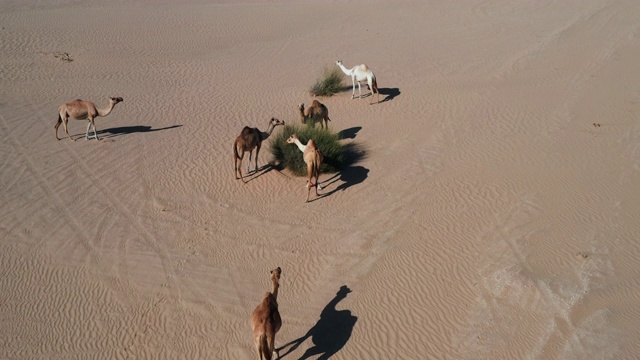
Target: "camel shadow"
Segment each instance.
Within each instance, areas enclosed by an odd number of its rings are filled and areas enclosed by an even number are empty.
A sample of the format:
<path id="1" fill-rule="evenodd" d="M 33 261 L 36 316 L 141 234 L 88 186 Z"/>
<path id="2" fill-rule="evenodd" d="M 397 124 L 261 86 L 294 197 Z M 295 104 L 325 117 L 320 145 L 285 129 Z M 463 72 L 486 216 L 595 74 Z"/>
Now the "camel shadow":
<path id="1" fill-rule="evenodd" d="M 258 178 L 266 174 L 275 169 L 280 171 L 284 168 L 280 165 L 270 164 L 270 163 L 262 166 L 257 169 L 257 171 L 252 171 L 248 173 L 245 173 L 242 178 L 246 180 L 245 184 Z"/>
<path id="2" fill-rule="evenodd" d="M 132 126 L 116 127 L 97 131 L 97 133 L 105 138 L 109 138 L 136 133 L 146 133 L 171 129 L 180 127 L 183 125 L 174 125 L 162 128 L 155 128 L 155 129 L 150 126 L 142 125 L 135 125 L 137 126 Z"/>
<path id="3" fill-rule="evenodd" d="M 317 359 L 322 360 L 328 359 L 342 349 L 351 336 L 354 327 L 357 321 L 357 317 L 352 315 L 351 310 L 337 310 L 336 307 L 339 302 L 345 298 L 351 291 L 346 285 L 342 285 L 336 295 L 325 307 L 320 314 L 320 318 L 317 322 L 305 335 L 286 344 L 277 349 L 277 354 L 286 347 L 291 346 L 286 353 L 280 355 L 279 358 L 282 358 L 291 352 L 295 350 L 310 337 L 314 346 L 306 350 L 300 359 L 301 360 L 307 359 L 313 356 L 320 355 Z"/>
<path id="4" fill-rule="evenodd" d="M 330 196 L 339 191 L 343 191 L 352 186 L 363 182 L 368 176 L 369 170 L 361 166 L 349 166 L 339 173 L 335 174 L 330 178 L 320 183 L 324 188 L 338 181 L 342 181 L 343 182 L 334 189 L 328 192 L 323 193 L 317 198 L 310 201 Z"/>
<path id="5" fill-rule="evenodd" d="M 354 165 L 367 157 L 367 152 L 361 144 L 351 142 L 353 143 L 346 144 L 343 149 L 343 160 L 341 164 L 333 163 L 335 161 L 331 159 L 326 159 L 327 163 L 335 168 L 342 168 L 340 172 L 336 173 L 328 179 L 319 182 L 325 188 L 339 181 L 343 182 L 336 188 L 330 191 L 319 194 L 319 196 L 309 201 L 311 202 L 330 196 L 339 191 L 343 191 L 352 186 L 362 183 L 368 176 L 369 170 L 361 166 L 354 166 Z"/>
<path id="6" fill-rule="evenodd" d="M 386 97 L 382 100 L 379 102 L 381 103 L 393 100 L 396 96 L 400 95 L 401 91 L 397 88 L 378 88 L 379 92 L 381 95 L 385 95 Z"/>
<path id="7" fill-rule="evenodd" d="M 347 129 L 341 130 L 338 134 L 338 138 L 342 140 L 345 139 L 353 139 L 355 138 L 357 134 L 362 128 L 361 126 L 357 126 Z"/>
<path id="8" fill-rule="evenodd" d="M 401 94 L 399 88 L 378 88 L 379 94 L 385 96 L 385 97 L 377 103 L 381 103 L 393 100 L 397 96 Z M 365 88 L 370 92 L 363 94 L 360 96 L 355 95 L 357 100 L 359 98 L 365 99 L 375 95 L 371 91 L 367 84 Z M 343 88 L 343 92 L 348 90 L 352 90 L 351 86 Z M 358 91 L 355 92 L 358 93 Z"/>

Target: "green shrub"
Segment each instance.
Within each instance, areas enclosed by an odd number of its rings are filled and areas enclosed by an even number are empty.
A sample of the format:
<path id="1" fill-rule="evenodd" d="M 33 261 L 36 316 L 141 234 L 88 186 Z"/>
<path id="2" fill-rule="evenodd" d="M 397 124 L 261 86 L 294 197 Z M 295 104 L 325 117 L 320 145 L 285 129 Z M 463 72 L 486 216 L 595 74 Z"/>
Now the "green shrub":
<path id="1" fill-rule="evenodd" d="M 289 144 L 285 141 L 293 134 L 296 134 L 298 138 L 303 144 L 307 143 L 309 139 L 313 139 L 318 149 L 322 152 L 324 159 L 320 169 L 320 173 L 333 173 L 338 171 L 343 165 L 345 158 L 344 147 L 338 134 L 331 133 L 329 130 L 320 128 L 301 125 L 286 125 L 282 130 L 277 133 L 270 143 L 270 149 L 276 161 L 282 166 L 288 169 L 295 175 L 302 176 L 307 174 L 307 166 L 303 159 L 302 153 L 295 144 Z"/>
<path id="2" fill-rule="evenodd" d="M 341 70 L 336 67 L 331 68 L 325 68 L 322 75 L 310 89 L 310 93 L 315 96 L 330 96 L 336 93 L 340 92 L 344 90 L 343 79 L 343 74 Z"/>

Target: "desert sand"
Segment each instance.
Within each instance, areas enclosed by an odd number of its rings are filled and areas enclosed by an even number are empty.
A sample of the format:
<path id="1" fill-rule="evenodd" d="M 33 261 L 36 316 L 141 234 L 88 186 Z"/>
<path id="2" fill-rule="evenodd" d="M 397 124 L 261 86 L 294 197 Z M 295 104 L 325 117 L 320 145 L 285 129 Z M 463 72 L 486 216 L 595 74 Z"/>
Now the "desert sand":
<path id="1" fill-rule="evenodd" d="M 284 359 L 630 359 L 640 354 L 640 80 L 640 8 L 635 0 L 539 1 L 192 1 L 4 0 L 0 8 L 0 359 L 255 359 L 250 318 L 269 285 L 269 269 L 283 268 L 278 301 L 283 324 L 275 343 Z M 351 80 L 344 92 L 319 99 L 331 110 L 331 128 L 367 151 L 336 174 L 321 174 L 322 197 L 306 204 L 305 178 L 265 166 L 271 159 L 267 140 L 260 155 L 261 171 L 244 184 L 233 176 L 232 143 L 245 125 L 264 129 L 271 117 L 298 122 L 297 105 L 314 100 L 308 91 L 324 69 L 334 67 L 338 59 L 348 68 L 365 62 L 376 74 L 382 102 L 369 106 L 369 98 L 351 99 Z M 79 98 L 104 106 L 110 96 L 124 97 L 110 115 L 95 120 L 100 141 L 84 139 L 86 121 L 69 120 L 69 132 L 78 141 L 53 137 L 58 105 Z"/>

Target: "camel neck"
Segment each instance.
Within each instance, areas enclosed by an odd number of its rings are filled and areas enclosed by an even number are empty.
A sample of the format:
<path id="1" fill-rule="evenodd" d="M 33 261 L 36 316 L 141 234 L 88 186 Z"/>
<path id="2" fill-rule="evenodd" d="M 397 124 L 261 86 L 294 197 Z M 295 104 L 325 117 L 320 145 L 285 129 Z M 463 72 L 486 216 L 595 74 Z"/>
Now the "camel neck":
<path id="1" fill-rule="evenodd" d="M 109 102 L 109 103 L 106 107 L 102 108 L 98 108 L 96 109 L 98 113 L 99 116 L 107 116 L 111 112 L 114 107 L 115 104 L 113 102 Z"/>
<path id="2" fill-rule="evenodd" d="M 273 286 L 272 293 L 275 299 L 277 300 L 279 285 L 277 281 L 274 281 Z"/>
<path id="3" fill-rule="evenodd" d="M 265 132 L 261 132 L 260 137 L 261 135 L 261 140 L 264 140 L 268 138 L 271 134 L 275 127 L 270 124 L 266 131 Z"/>
<path id="4" fill-rule="evenodd" d="M 344 66 L 343 64 L 339 64 L 339 66 L 344 73 L 349 76 L 351 76 L 351 71 Z"/>
<path id="5" fill-rule="evenodd" d="M 299 139 L 294 139 L 294 142 L 300 150 L 300 151 L 304 152 L 305 151 L 307 146 L 302 144 Z"/>

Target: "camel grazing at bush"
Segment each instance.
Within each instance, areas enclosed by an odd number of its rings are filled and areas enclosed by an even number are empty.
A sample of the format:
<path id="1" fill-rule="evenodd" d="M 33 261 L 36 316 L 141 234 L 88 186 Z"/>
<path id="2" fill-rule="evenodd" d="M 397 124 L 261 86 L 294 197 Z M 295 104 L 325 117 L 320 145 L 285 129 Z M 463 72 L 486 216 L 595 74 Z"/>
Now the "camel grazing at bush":
<path id="1" fill-rule="evenodd" d="M 304 124 L 306 119 L 310 119 L 313 123 L 320 122 L 322 128 L 328 128 L 328 121 L 332 121 L 331 120 L 328 115 L 328 110 L 326 106 L 318 101 L 314 100 L 311 106 L 305 110 L 303 103 L 299 104 L 299 110 L 302 123 Z"/>
<path id="2" fill-rule="evenodd" d="M 271 118 L 266 131 L 262 132 L 257 128 L 252 128 L 245 126 L 238 137 L 236 139 L 233 146 L 234 154 L 234 175 L 236 179 L 241 179 L 246 183 L 243 177 L 241 170 L 242 163 L 245 152 L 249 151 L 249 162 L 247 166 L 247 173 L 250 173 L 250 167 L 253 149 L 256 148 L 254 172 L 258 170 L 258 157 L 262 141 L 266 140 L 271 134 L 275 127 L 279 125 L 285 125 L 285 122 L 275 118 Z"/>
<path id="3" fill-rule="evenodd" d="M 308 193 L 306 202 L 309 202 L 310 191 L 311 187 L 315 188 L 316 196 L 319 196 L 318 191 L 322 189 L 319 183 L 319 177 L 320 167 L 323 161 L 323 155 L 320 150 L 316 147 L 315 143 L 311 138 L 304 146 L 294 133 L 287 139 L 287 143 L 292 144 L 296 144 L 299 149 L 303 152 L 303 159 L 307 165 L 307 185 Z M 315 178 L 315 183 L 312 182 L 314 176 Z"/>
<path id="4" fill-rule="evenodd" d="M 361 90 L 361 86 L 360 82 L 366 80 L 370 89 L 372 97 L 373 97 L 374 92 L 377 93 L 377 101 L 379 104 L 379 92 L 375 75 L 368 67 L 367 65 L 363 64 L 358 65 L 348 70 L 339 59 L 336 63 L 346 75 L 351 77 L 352 81 L 352 99 L 356 98 L 355 97 L 355 83 L 358 82 L 359 92 L 359 98 L 362 98 Z"/>
<path id="5" fill-rule="evenodd" d="M 57 135 L 59 124 L 63 124 L 65 132 L 71 140 L 76 140 L 71 138 L 67 128 L 67 124 L 70 117 L 77 120 L 88 120 L 87 130 L 85 136 L 88 141 L 90 136 L 88 134 L 91 126 L 93 126 L 94 138 L 98 141 L 94 119 L 99 116 L 105 117 L 110 114 L 116 104 L 123 101 L 123 97 L 110 97 L 108 105 L 103 108 L 97 108 L 93 102 L 78 99 L 68 103 L 62 104 L 59 108 L 59 116 L 55 128 L 56 139 L 60 140 Z"/>
<path id="6" fill-rule="evenodd" d="M 278 308 L 277 300 L 279 285 L 279 281 L 282 271 L 280 267 L 270 271 L 272 284 L 272 291 L 264 293 L 261 303 L 254 309 L 251 319 L 251 323 L 253 331 L 254 341 L 255 346 L 258 353 L 258 360 L 264 359 L 271 360 L 275 349 L 275 335 L 281 329 L 282 322 Z"/>

